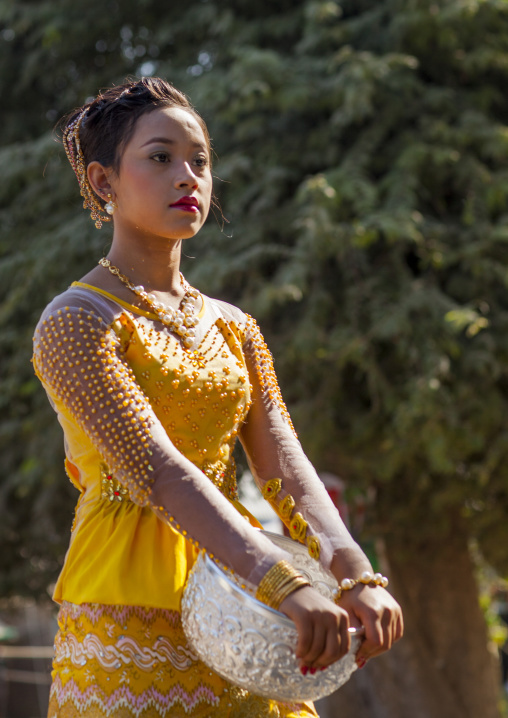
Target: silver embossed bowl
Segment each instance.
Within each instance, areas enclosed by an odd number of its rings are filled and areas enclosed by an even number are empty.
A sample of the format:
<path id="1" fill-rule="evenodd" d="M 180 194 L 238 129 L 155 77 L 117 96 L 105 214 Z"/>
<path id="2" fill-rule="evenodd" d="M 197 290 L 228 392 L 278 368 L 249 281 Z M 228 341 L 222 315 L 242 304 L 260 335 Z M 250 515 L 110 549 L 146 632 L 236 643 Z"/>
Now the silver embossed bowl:
<path id="1" fill-rule="evenodd" d="M 325 670 L 302 676 L 295 655 L 297 631 L 293 622 L 283 614 L 268 607 L 243 590 L 203 553 L 198 558 L 189 576 L 182 600 L 182 622 L 189 643 L 202 661 L 230 682 L 255 694 L 282 701 L 297 701 L 316 700 L 330 694 L 348 680 L 356 668 L 355 655 L 361 643 L 361 632 L 351 628 L 352 639 L 349 653 Z M 331 599 L 337 584 L 334 577 L 309 556 L 305 547 L 283 536 L 264 532 L 272 541 L 293 554 L 292 562 L 319 592 Z"/>

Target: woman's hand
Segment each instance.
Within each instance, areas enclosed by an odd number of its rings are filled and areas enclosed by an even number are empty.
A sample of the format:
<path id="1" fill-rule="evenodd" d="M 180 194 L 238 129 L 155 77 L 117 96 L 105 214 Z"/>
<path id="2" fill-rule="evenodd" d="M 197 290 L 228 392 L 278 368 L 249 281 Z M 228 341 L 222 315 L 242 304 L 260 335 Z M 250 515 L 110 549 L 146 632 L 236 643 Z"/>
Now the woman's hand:
<path id="1" fill-rule="evenodd" d="M 365 637 L 357 654 L 356 660 L 359 667 L 363 667 L 367 660 L 390 649 L 394 642 L 398 641 L 403 636 L 403 619 L 400 607 L 393 597 L 386 590 L 379 586 L 358 584 L 351 590 L 345 591 L 339 601 L 339 605 L 348 612 L 351 625 L 356 626 L 364 625 L 365 631 Z"/>
<path id="2" fill-rule="evenodd" d="M 348 612 L 327 599 L 311 587 L 303 587 L 293 592 L 281 603 L 279 610 L 286 614 L 295 624 L 298 631 L 298 640 L 296 655 L 299 660 L 301 672 L 305 675 L 308 669 L 312 673 L 333 663 L 346 654 L 350 647 L 349 624 Z"/>

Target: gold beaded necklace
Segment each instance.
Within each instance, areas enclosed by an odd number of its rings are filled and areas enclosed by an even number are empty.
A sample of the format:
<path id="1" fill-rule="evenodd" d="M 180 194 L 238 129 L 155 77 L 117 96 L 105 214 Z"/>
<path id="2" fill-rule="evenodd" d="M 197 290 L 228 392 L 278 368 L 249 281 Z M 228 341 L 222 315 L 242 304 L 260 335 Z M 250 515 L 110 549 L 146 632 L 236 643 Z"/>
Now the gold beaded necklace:
<path id="1" fill-rule="evenodd" d="M 195 336 L 195 326 L 199 323 L 196 314 L 196 306 L 194 300 L 198 299 L 200 294 L 195 288 L 191 287 L 180 272 L 180 282 L 185 293 L 178 309 L 165 306 L 152 294 L 147 292 L 142 285 L 134 285 L 127 276 L 121 273 L 119 269 L 106 258 L 102 258 L 98 264 L 106 268 L 124 284 L 127 288 L 138 296 L 157 316 L 162 323 L 179 336 L 184 347 L 188 348 L 193 344 Z"/>

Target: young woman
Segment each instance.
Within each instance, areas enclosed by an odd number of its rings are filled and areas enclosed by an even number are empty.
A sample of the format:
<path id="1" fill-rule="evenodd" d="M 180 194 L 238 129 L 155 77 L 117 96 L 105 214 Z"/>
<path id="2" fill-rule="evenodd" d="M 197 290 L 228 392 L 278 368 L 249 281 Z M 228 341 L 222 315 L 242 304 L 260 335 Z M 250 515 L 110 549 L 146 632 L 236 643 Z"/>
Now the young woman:
<path id="1" fill-rule="evenodd" d="M 268 604 L 281 610 L 295 622 L 299 635 L 297 652 L 302 672 L 324 669 L 349 650 L 348 623 L 365 626 L 365 637 L 356 659 L 359 665 L 390 647 L 402 634 L 401 610 L 371 571 L 367 558 L 347 532 L 296 438 L 276 381 L 270 355 L 254 320 L 233 306 L 204 296 L 188 285 L 179 270 L 182 241 L 198 233 L 208 214 L 212 192 L 210 139 L 205 124 L 184 95 L 163 80 L 151 78 L 114 87 L 73 113 L 65 124 L 63 143 L 95 225 L 113 219 L 113 241 L 106 259 L 47 306 L 38 325 L 34 342 L 34 365 L 64 430 L 67 474 L 80 493 L 70 545 L 53 597 L 61 603 L 49 716 L 139 717 L 191 716 L 316 716 L 312 704 L 278 704 L 236 689 L 196 659 L 181 629 L 179 606 L 187 575 L 199 551 L 203 549 Z M 313 590 L 287 561 L 288 556 L 254 528 L 258 523 L 238 502 L 232 451 L 239 436 L 260 489 L 285 520 L 295 538 L 307 544 L 311 555 L 330 569 L 345 588 L 337 606 Z"/>

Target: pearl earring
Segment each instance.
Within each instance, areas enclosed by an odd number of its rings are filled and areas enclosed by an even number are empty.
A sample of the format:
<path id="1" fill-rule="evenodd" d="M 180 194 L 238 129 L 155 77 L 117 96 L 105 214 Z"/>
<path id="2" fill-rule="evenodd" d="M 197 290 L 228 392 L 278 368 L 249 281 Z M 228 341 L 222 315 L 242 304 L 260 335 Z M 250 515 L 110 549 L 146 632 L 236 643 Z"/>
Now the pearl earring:
<path id="1" fill-rule="evenodd" d="M 108 197 L 108 201 L 105 205 L 104 209 L 109 215 L 113 215 L 117 207 L 116 203 L 112 201 L 112 196 L 110 193 L 106 196 Z"/>

